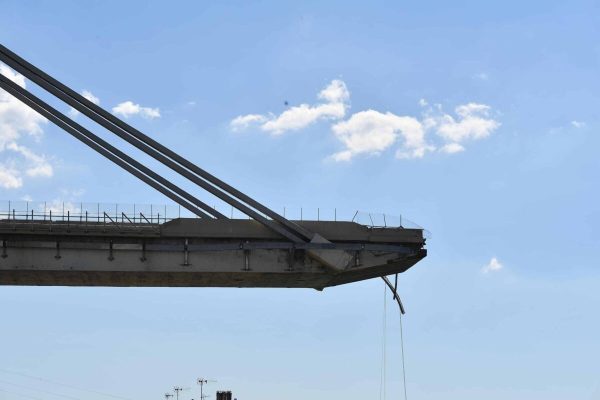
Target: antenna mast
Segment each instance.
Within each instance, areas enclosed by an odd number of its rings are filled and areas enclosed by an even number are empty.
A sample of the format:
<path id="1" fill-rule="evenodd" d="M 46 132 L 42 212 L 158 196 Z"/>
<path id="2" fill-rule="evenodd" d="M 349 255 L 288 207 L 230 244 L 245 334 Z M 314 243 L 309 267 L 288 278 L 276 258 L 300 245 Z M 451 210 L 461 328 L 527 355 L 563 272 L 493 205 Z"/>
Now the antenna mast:
<path id="1" fill-rule="evenodd" d="M 179 392 L 184 390 L 183 389 L 183 388 L 175 386 L 173 390 L 175 391 L 176 396 L 176 400 L 179 400 Z"/>
<path id="2" fill-rule="evenodd" d="M 215 380 L 208 380 L 204 378 L 198 378 L 197 381 L 201 388 L 201 393 L 200 400 L 204 400 L 205 397 L 208 397 L 208 395 L 203 395 L 203 387 L 204 385 L 209 383 L 210 382 L 218 382 Z"/>

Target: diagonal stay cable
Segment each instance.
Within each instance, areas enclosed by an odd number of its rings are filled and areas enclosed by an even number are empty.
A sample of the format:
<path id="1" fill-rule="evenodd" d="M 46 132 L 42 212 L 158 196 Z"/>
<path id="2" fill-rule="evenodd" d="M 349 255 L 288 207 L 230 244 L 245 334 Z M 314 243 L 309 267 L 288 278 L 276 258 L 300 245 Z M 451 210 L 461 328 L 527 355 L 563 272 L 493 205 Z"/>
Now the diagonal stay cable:
<path id="1" fill-rule="evenodd" d="M 132 174 L 200 217 L 211 218 L 210 216 L 180 197 L 176 193 L 211 210 L 211 207 L 203 203 L 184 191 L 112 146 L 44 102 L 7 78 L 0 74 L 0 86 L 5 90 L 70 134 Z M 165 189 L 166 185 L 170 190 Z"/>
<path id="2" fill-rule="evenodd" d="M 26 77 L 115 134 L 214 195 L 268 227 L 295 242 L 303 242 L 312 238 L 314 233 L 301 226 L 288 220 L 190 162 L 101 108 L 12 52 L 0 44 L 0 59 Z M 258 210 L 275 221 L 268 219 L 253 209 Z"/>

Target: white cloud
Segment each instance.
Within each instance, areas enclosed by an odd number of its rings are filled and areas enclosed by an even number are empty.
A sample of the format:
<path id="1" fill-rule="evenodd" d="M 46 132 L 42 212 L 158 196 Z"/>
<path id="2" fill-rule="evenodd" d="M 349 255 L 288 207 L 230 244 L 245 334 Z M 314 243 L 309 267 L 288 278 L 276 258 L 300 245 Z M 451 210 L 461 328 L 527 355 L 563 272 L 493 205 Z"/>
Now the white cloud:
<path id="1" fill-rule="evenodd" d="M 0 187 L 7 189 L 14 189 L 22 187 L 23 183 L 21 176 L 19 171 L 12 166 L 4 163 L 0 163 Z"/>
<path id="2" fill-rule="evenodd" d="M 379 155 L 391 148 L 395 147 L 395 158 L 406 159 L 422 158 L 428 153 L 437 150 L 443 153 L 454 154 L 466 151 L 465 142 L 482 139 L 492 134 L 501 124 L 491 116 L 491 109 L 488 105 L 476 103 L 467 103 L 456 107 L 454 116 L 444 112 L 440 104 L 429 105 L 428 101 L 423 98 L 419 100 L 419 105 L 425 108 L 422 116 L 399 115 L 389 112 L 384 113 L 373 109 L 358 112 L 345 119 L 350 100 L 350 94 L 344 82 L 340 80 L 334 80 L 318 94 L 318 98 L 325 102 L 314 105 L 304 104 L 290 108 L 278 115 L 268 114 L 249 114 L 236 117 L 230 123 L 231 129 L 235 131 L 242 130 L 254 125 L 274 135 L 279 135 L 287 131 L 302 129 L 318 120 L 326 119 L 331 121 L 331 131 L 344 147 L 329 157 L 335 161 L 348 161 L 359 155 Z"/>
<path id="3" fill-rule="evenodd" d="M 265 122 L 269 119 L 263 115 L 257 114 L 249 114 L 247 115 L 239 116 L 233 119 L 230 124 L 231 128 L 235 131 L 242 130 L 248 128 L 250 125 Z"/>
<path id="4" fill-rule="evenodd" d="M 0 187 L 7 189 L 15 189 L 23 186 L 23 174 L 29 177 L 50 177 L 54 174 L 52 166 L 47 160 L 45 156 L 37 154 L 27 146 L 19 143 L 24 137 L 29 137 L 39 142 L 43 133 L 42 126 L 48 121 L 36 112 L 3 90 L 0 90 L 0 153 L 2 157 L 0 164 Z M 16 73 L 4 64 L 0 64 L 0 73 L 24 88 L 26 87 L 25 77 Z M 9 155 L 8 151 L 14 155 Z"/>
<path id="5" fill-rule="evenodd" d="M 574 120 L 572 122 L 571 120 L 571 125 L 576 128 L 584 128 L 586 125 L 586 123 L 582 121 L 578 121 Z"/>
<path id="6" fill-rule="evenodd" d="M 53 174 L 53 169 L 52 165 L 48 162 L 44 156 L 40 156 L 24 146 L 19 145 L 13 142 L 7 145 L 6 148 L 20 154 L 28 161 L 28 165 L 25 171 L 28 176 L 33 177 L 51 177 Z"/>
<path id="7" fill-rule="evenodd" d="M 384 114 L 374 110 L 367 110 L 352 115 L 348 120 L 337 123 L 331 127 L 335 136 L 345 145 L 346 149 L 335 154 L 331 157 L 336 161 L 348 161 L 357 154 L 377 155 L 394 145 L 398 140 L 402 138 L 401 151 L 396 153 L 398 158 L 421 158 L 431 147 L 425 143 L 425 134 L 421 124 L 416 118 L 398 116 L 389 112 Z"/>
<path id="8" fill-rule="evenodd" d="M 113 113 L 121 115 L 126 118 L 131 116 L 138 115 L 148 119 L 153 119 L 161 117 L 159 108 L 143 107 L 130 101 L 125 101 L 112 108 Z"/>
<path id="9" fill-rule="evenodd" d="M 448 114 L 444 114 L 436 117 L 430 117 L 432 125 L 436 129 L 436 133 L 441 137 L 449 142 L 456 143 L 471 139 L 481 139 L 487 137 L 500 126 L 499 122 L 489 118 L 490 107 L 483 104 L 473 103 L 469 103 L 455 108 L 455 112 L 460 117 L 456 119 Z"/>
<path id="10" fill-rule="evenodd" d="M 496 257 L 494 257 L 489 261 L 490 262 L 482 267 L 482 272 L 486 274 L 491 272 L 495 272 L 499 271 L 503 269 L 503 265 L 500 263 Z"/>
<path id="11" fill-rule="evenodd" d="M 345 83 L 340 80 L 334 80 L 318 94 L 318 97 L 323 100 L 327 101 L 327 103 L 344 103 L 348 101 L 350 97 L 350 94 Z"/>
<path id="12" fill-rule="evenodd" d="M 364 111 L 354 114 L 346 121 L 339 122 L 331 127 L 333 132 L 346 148 L 331 157 L 337 161 L 348 161 L 354 156 L 362 153 L 378 155 L 384 150 L 396 144 L 398 138 L 403 138 L 395 154 L 396 158 L 403 159 L 423 158 L 426 154 L 439 148 L 439 152 L 454 154 L 465 151 L 464 141 L 486 138 L 501 125 L 489 116 L 491 107 L 483 104 L 469 103 L 455 108 L 456 118 L 443 112 L 441 105 L 436 104 L 434 108 L 429 108 L 422 120 L 409 116 L 400 116 L 390 113 L 383 114 L 375 110 Z M 435 132 L 442 142 L 437 144 L 428 133 Z M 427 100 L 421 99 L 419 103 L 424 107 L 428 105 Z"/>
<path id="13" fill-rule="evenodd" d="M 239 130 L 244 129 L 253 124 L 258 124 L 261 130 L 268 132 L 274 135 L 279 135 L 289 131 L 302 129 L 321 119 L 338 120 L 345 116 L 348 105 L 350 94 L 344 82 L 340 80 L 334 80 L 318 94 L 318 98 L 325 102 L 314 105 L 304 104 L 291 107 L 278 116 L 271 114 L 266 115 L 258 114 L 251 114 L 239 116 L 235 118 L 231 121 L 230 125 L 233 130 Z"/>
<path id="14" fill-rule="evenodd" d="M 449 154 L 452 154 L 460 152 L 465 151 L 465 148 L 461 145 L 457 143 L 448 143 L 440 148 L 439 151 L 442 152 Z"/>
<path id="15" fill-rule="evenodd" d="M 101 100 L 97 97 L 91 92 L 87 90 L 83 90 L 81 93 L 82 96 L 93 103 L 97 105 L 99 105 Z M 80 113 L 80 112 L 72 107 L 71 107 L 69 111 L 69 114 L 72 118 L 76 118 Z"/>

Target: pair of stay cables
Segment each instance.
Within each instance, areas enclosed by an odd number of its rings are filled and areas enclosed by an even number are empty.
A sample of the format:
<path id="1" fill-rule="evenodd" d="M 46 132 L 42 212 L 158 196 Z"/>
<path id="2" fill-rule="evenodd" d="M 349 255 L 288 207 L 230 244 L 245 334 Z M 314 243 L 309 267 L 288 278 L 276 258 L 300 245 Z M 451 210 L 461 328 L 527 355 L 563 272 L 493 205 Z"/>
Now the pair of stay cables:
<path id="1" fill-rule="evenodd" d="M 298 243 L 309 241 L 313 238 L 314 234 L 303 227 L 285 218 L 207 172 L 103 109 L 25 60 L 0 44 L 0 60 L 27 78 L 103 127 L 223 201 L 293 242 Z M 214 209 L 101 139 L 94 134 L 5 77 L 1 77 L 1 87 L 66 131 L 123 168 L 200 217 L 221 219 L 226 217 Z"/>

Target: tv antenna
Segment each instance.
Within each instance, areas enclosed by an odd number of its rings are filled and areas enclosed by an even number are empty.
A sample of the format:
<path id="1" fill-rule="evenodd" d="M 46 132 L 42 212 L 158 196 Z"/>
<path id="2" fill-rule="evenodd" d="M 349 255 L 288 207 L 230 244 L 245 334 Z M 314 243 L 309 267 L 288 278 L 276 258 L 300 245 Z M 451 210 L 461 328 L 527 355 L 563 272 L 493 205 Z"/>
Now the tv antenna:
<path id="1" fill-rule="evenodd" d="M 216 380 L 210 380 L 203 378 L 198 378 L 197 381 L 201 388 L 201 393 L 200 400 L 204 400 L 209 395 L 203 395 L 203 386 L 206 384 L 210 383 L 217 382 Z"/>
<path id="2" fill-rule="evenodd" d="M 173 389 L 175 393 L 175 396 L 176 400 L 179 400 L 179 392 L 186 390 L 189 390 L 189 388 L 184 388 L 176 386 Z M 171 396 L 173 396 L 172 394 Z"/>

